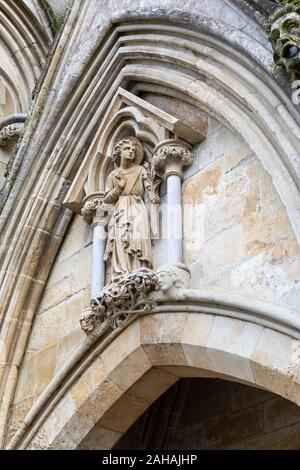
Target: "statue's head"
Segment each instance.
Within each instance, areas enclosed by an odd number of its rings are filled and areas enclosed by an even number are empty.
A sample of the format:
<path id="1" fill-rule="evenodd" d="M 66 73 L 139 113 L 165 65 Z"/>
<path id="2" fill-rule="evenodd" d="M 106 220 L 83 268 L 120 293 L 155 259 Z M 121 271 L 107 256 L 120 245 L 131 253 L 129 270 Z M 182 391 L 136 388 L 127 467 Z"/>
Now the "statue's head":
<path id="1" fill-rule="evenodd" d="M 126 164 L 134 163 L 139 165 L 143 161 L 144 151 L 143 147 L 140 141 L 135 137 L 129 137 L 125 138 L 118 142 L 114 149 L 113 155 L 113 159 L 118 165 L 122 161 L 126 162 Z"/>
<path id="2" fill-rule="evenodd" d="M 274 62 L 278 65 L 282 65 L 290 75 L 294 78 L 300 77 L 300 5 L 297 6 L 290 4 L 276 10 L 274 14 L 269 17 L 269 36 L 274 52 L 273 56 Z"/>
<path id="3" fill-rule="evenodd" d="M 159 268 L 156 272 L 158 284 L 159 288 L 163 291 L 167 291 L 173 287 L 173 286 L 178 287 L 182 287 L 183 283 L 180 278 L 177 267 L 170 265 L 166 265 L 168 266 L 163 266 Z"/>

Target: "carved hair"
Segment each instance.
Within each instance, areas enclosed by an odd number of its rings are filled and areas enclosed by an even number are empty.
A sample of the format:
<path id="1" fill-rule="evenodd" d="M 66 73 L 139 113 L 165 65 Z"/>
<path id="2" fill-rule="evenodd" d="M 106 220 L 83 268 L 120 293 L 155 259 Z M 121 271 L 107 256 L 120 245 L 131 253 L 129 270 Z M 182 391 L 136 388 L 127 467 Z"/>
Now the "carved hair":
<path id="1" fill-rule="evenodd" d="M 119 163 L 121 155 L 122 148 L 125 144 L 132 143 L 135 145 L 135 157 L 134 161 L 138 164 L 142 163 L 144 155 L 144 151 L 143 146 L 139 140 L 135 137 L 129 137 L 121 140 L 117 143 L 114 149 L 112 158 L 114 162 Z"/>
<path id="2" fill-rule="evenodd" d="M 178 274 L 174 268 L 173 270 L 171 266 L 167 266 L 166 268 L 162 267 L 160 270 L 160 268 L 157 270 L 157 274 L 162 273 L 164 273 L 170 276 L 172 282 L 175 287 L 182 287 L 183 285 L 183 283 L 180 278 Z"/>

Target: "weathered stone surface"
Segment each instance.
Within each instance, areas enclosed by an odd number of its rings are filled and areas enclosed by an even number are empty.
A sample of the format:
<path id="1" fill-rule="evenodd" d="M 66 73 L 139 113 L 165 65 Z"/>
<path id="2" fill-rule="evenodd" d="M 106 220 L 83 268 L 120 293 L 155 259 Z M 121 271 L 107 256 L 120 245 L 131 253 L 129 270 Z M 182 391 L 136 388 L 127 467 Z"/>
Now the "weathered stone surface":
<path id="1" fill-rule="evenodd" d="M 3 329 L 0 337 L 3 402 L 5 406 L 14 402 L 13 420 L 21 425 L 22 418 L 85 340 L 78 323 L 79 316 L 88 306 L 90 298 L 92 241 L 90 229 L 85 228 L 81 216 L 75 216 L 65 234 L 71 216 L 62 203 L 119 85 L 162 110 L 173 113 L 197 131 L 208 125 L 207 140 L 193 148 L 193 163 L 183 174 L 184 230 L 184 261 L 191 266 L 192 288 L 237 294 L 251 302 L 262 299 L 299 310 L 300 256 L 296 235 L 299 230 L 299 204 L 295 181 L 299 173 L 297 109 L 284 94 L 284 81 L 276 76 L 265 35 L 245 12 L 225 1 L 167 0 L 163 6 L 159 0 L 123 0 L 102 2 L 97 0 L 80 9 L 79 1 L 73 5 L 43 76 L 37 86 L 35 103 L 7 183 L 11 196 L 1 215 L 4 225 L 1 252 L 1 310 Z M 192 313 L 192 305 L 183 304 L 188 314 L 173 313 L 171 303 L 169 313 L 145 317 L 131 324 L 107 345 L 101 355 L 78 379 L 31 443 L 29 448 L 75 448 L 87 434 L 87 446 L 96 442 L 89 429 L 105 413 L 116 433 L 97 423 L 102 446 L 111 446 L 145 403 L 155 397 L 156 386 L 146 389 L 146 376 L 157 383 L 160 394 L 170 381 L 150 369 L 151 365 L 177 369 L 176 374 L 204 374 L 241 380 L 271 389 L 299 403 L 297 361 L 285 336 L 279 337 L 275 331 L 260 334 L 261 326 L 213 315 Z M 4 115 L 29 109 L 32 92 L 47 50 L 46 40 L 39 31 L 37 44 L 28 43 L 28 31 L 20 43 L 13 43 L 11 55 L 3 54 L 0 37 L 0 55 L 5 57 L 3 70 L 14 82 L 20 109 L 14 110 L 12 97 L 3 104 L 1 90 L 0 105 Z M 218 433 L 221 426 L 229 436 L 232 426 L 251 445 L 256 411 L 244 409 L 240 418 L 217 418 L 212 422 L 213 435 L 201 427 L 201 436 L 210 445 L 236 445 L 237 435 L 223 440 Z M 154 269 L 166 263 L 168 240 L 153 240 Z M 31 59 L 25 68 L 26 88 L 20 86 L 20 70 L 10 61 L 20 64 L 24 54 Z M 115 54 L 102 62 L 103 43 Z M 122 425 L 117 421 L 124 405 L 127 414 Z M 277 426 L 266 407 L 270 429 Z M 1 173 L 8 157 L 0 152 Z M 240 419 L 249 424 L 249 434 L 240 427 Z M 95 146 L 92 152 L 100 162 L 103 156 Z M 51 400 L 48 396 L 40 413 L 44 412 Z M 163 187 L 161 203 L 168 199 Z M 65 385 L 69 375 L 58 384 L 58 388 Z M 106 274 L 108 280 L 112 273 L 108 266 Z M 233 314 L 227 306 L 223 314 Z M 107 415 L 110 406 L 115 414 Z M 103 176 L 97 174 L 96 184 Z M 57 8 L 57 0 L 50 1 Z M 241 310 L 235 305 L 235 314 Z M 45 46 L 41 55 L 40 44 Z"/>
<path id="2" fill-rule="evenodd" d="M 78 450 L 107 450 L 111 449 L 114 445 L 120 438 L 123 434 L 97 425 L 93 429 L 83 440 L 78 447 Z"/>

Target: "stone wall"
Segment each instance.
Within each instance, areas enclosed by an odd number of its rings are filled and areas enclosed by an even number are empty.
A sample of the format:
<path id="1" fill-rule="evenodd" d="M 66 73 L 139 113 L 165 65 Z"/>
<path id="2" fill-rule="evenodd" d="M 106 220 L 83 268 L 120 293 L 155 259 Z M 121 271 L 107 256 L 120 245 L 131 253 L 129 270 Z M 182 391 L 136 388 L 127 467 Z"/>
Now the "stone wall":
<path id="1" fill-rule="evenodd" d="M 75 216 L 69 228 L 52 270 L 41 302 L 36 315 L 32 331 L 27 348 L 14 400 L 13 411 L 11 415 L 11 425 L 10 434 L 16 431 L 21 420 L 54 376 L 74 351 L 85 340 L 85 335 L 82 331 L 79 324 L 79 316 L 83 309 L 89 305 L 90 297 L 91 238 L 89 229 L 80 216 Z"/>
<path id="2" fill-rule="evenodd" d="M 245 296 L 274 302 L 297 309 L 300 298 L 300 249 L 283 205 L 274 187 L 271 179 L 249 147 L 225 126 L 213 124 L 212 131 L 205 142 L 194 149 L 195 162 L 188 174 L 183 186 L 184 216 L 184 260 L 190 266 L 192 274 L 192 287 L 196 288 L 240 294 Z"/>
<path id="3" fill-rule="evenodd" d="M 208 120 L 209 131 L 206 142 L 194 148 L 194 163 L 186 172 L 183 187 L 184 215 L 184 260 L 190 267 L 192 275 L 192 287 L 214 291 L 241 294 L 251 298 L 272 301 L 296 308 L 299 301 L 299 281 L 300 277 L 299 248 L 283 207 L 270 178 L 248 146 L 240 140 L 238 136 L 209 115 Z M 10 420 L 19 420 L 39 396 L 66 360 L 85 339 L 79 325 L 79 315 L 89 304 L 92 242 L 90 229 L 78 214 L 71 223 L 52 270 L 37 313 L 23 363 L 14 401 L 14 411 Z M 166 262 L 166 240 L 154 241 L 154 261 L 156 267 Z M 166 198 L 164 184 L 162 190 L 162 205 Z"/>
<path id="4" fill-rule="evenodd" d="M 300 410 L 296 405 L 273 394 L 240 384 L 212 379 L 181 379 L 166 392 L 141 416 L 116 445 L 114 449 L 144 449 L 161 450 L 186 449 L 193 450 L 232 449 L 300 449 L 299 433 L 300 429 Z"/>

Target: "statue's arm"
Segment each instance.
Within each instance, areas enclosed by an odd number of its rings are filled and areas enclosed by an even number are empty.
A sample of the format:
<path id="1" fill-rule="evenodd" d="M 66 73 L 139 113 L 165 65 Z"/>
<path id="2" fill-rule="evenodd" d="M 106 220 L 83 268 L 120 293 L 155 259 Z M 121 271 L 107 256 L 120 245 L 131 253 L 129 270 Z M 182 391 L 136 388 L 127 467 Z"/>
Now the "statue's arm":
<path id="1" fill-rule="evenodd" d="M 110 174 L 107 181 L 106 190 L 103 200 L 104 204 L 115 204 L 117 201 L 122 191 L 118 186 L 114 186 L 113 178 L 112 174 Z"/>

